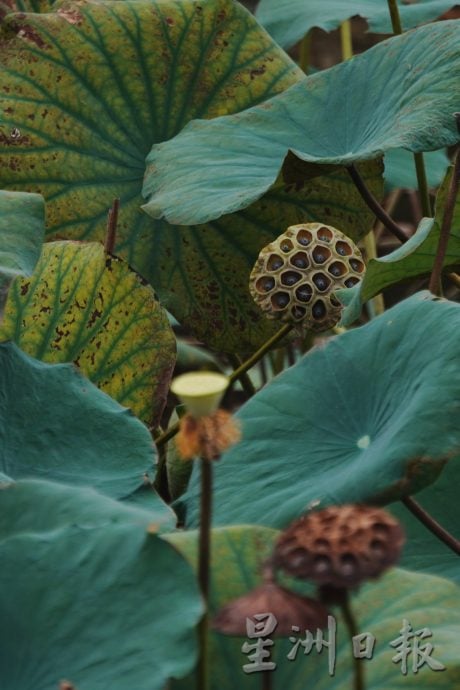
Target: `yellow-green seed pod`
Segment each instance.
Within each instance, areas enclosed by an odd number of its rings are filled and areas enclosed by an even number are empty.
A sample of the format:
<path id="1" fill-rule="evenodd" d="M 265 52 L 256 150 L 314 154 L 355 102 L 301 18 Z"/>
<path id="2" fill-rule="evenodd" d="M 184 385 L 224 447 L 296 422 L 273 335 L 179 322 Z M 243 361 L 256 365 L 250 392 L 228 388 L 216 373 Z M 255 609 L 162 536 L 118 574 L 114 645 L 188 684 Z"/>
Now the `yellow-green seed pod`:
<path id="1" fill-rule="evenodd" d="M 316 331 L 324 331 L 336 325 L 341 317 L 342 305 L 333 294 L 336 289 L 355 286 L 362 278 L 366 268 L 360 251 L 351 239 L 335 228 L 319 223 L 307 223 L 291 226 L 273 242 L 262 249 L 251 273 L 249 287 L 254 300 L 268 317 L 300 325 L 304 328 Z"/>

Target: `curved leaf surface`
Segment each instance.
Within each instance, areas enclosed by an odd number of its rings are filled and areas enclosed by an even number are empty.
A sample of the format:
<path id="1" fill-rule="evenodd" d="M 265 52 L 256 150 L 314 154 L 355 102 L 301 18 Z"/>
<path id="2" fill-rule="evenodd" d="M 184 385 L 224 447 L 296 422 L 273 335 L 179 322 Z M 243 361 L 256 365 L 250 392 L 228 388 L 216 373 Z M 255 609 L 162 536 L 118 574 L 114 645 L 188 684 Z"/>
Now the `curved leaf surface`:
<path id="1" fill-rule="evenodd" d="M 106 254 L 102 245 L 95 243 L 54 242 L 46 244 L 32 278 L 15 281 L 11 288 L 5 310 L 4 322 L 0 327 L 0 339 L 12 339 L 23 350 L 35 358 L 51 363 L 74 362 L 89 379 L 121 404 L 129 408 L 145 422 L 154 426 L 158 424 L 163 410 L 175 361 L 175 338 L 165 312 L 158 302 L 153 290 L 122 260 Z"/>
<path id="2" fill-rule="evenodd" d="M 44 225 L 45 219 L 43 198 L 36 194 L 30 194 L 19 192 L 0 191 L 0 323 L 3 316 L 3 312 L 11 281 L 15 277 L 19 275 L 30 275 L 39 257 L 41 247 L 44 237 Z"/>
<path id="3" fill-rule="evenodd" d="M 453 690 L 460 678 L 460 664 L 458 654 L 458 637 L 460 633 L 460 616 L 457 603 L 460 589 L 451 582 L 438 577 L 392 569 L 378 581 L 363 586 L 352 602 L 360 633 L 371 632 L 376 638 L 376 645 L 372 661 L 364 661 L 366 687 L 396 690 L 412 688 Z M 213 529 L 213 563 L 211 589 L 211 610 L 213 615 L 225 604 L 261 584 L 261 569 L 278 532 L 261 528 L 245 526 Z M 293 647 L 292 642 L 275 638 L 274 646 L 270 648 L 271 658 L 278 666 L 270 676 L 273 690 L 303 690 L 307 687 L 323 690 L 348 690 L 352 687 L 351 644 L 346 626 L 338 611 L 333 611 L 337 621 L 337 643 L 335 676 L 330 678 L 327 667 L 328 659 L 326 650 L 319 656 L 314 650 L 306 657 L 301 646 L 295 660 L 289 661 L 286 657 Z M 242 651 L 243 638 L 232 638 L 214 633 L 211 637 L 210 657 L 211 661 L 211 675 L 210 690 L 257 690 L 261 683 L 260 673 L 245 674 L 241 667 L 249 661 Z M 426 666 L 415 674 L 402 675 L 399 664 L 391 662 L 396 650 L 389 645 L 399 634 L 404 619 L 408 619 L 415 630 L 427 627 L 432 631 L 433 657 L 445 665 L 447 669 L 441 673 L 434 673 Z M 167 535 L 166 539 L 176 546 L 193 565 L 197 562 L 197 535 L 193 531 L 188 533 Z M 196 688 L 193 676 L 172 684 L 173 690 L 192 690 Z M 304 639 L 304 631 L 292 635 Z"/>
<path id="4" fill-rule="evenodd" d="M 354 16 L 358 15 L 367 20 L 370 31 L 377 33 L 393 33 L 388 7 L 387 3 L 377 0 L 355 0 L 351 3 L 347 0 L 330 0 L 326 3 L 321 0 L 268 0 L 260 0 L 256 13 L 257 18 L 278 43 L 288 50 L 312 28 L 317 27 L 329 32 L 335 29 L 344 21 Z M 450 0 L 417 0 L 409 3 L 405 0 L 397 0 L 403 31 L 437 18 L 457 3 Z"/>
<path id="5" fill-rule="evenodd" d="M 395 149 L 388 152 L 385 156 L 385 169 L 384 173 L 385 181 L 385 189 L 388 191 L 398 188 L 407 189 L 418 189 L 418 185 L 415 168 L 413 155 L 408 151 L 404 149 Z M 428 185 L 433 188 L 440 185 L 445 175 L 449 164 L 449 160 L 444 150 L 424 153 L 424 159 Z"/>
<path id="6" fill-rule="evenodd" d="M 2 0 L 0 3 L 0 14 L 4 11 L 5 13 L 16 12 L 36 12 L 36 13 L 52 11 L 53 7 L 55 4 L 55 0 Z"/>
<path id="7" fill-rule="evenodd" d="M 222 266 L 237 262 L 247 264 L 245 242 L 239 243 L 244 232 L 252 233 L 283 216 L 279 213 L 254 213 L 249 220 L 228 218 L 227 223 L 189 231 L 153 221 L 140 210 L 145 158 L 154 143 L 174 137 L 191 118 L 209 118 L 238 111 L 265 100 L 296 82 L 302 73 L 240 4 L 229 0 L 185 0 L 137 1 L 67 4 L 61 12 L 38 15 L 8 15 L 0 55 L 0 175 L 7 187 L 42 192 L 47 201 L 48 234 L 56 238 L 103 239 L 108 209 L 115 197 L 121 198 L 116 251 L 153 284 L 162 301 L 184 325 L 189 325 L 218 349 L 225 343 L 231 351 L 241 344 L 250 350 L 268 334 L 260 323 L 254 332 L 245 275 L 236 292 L 226 273 L 221 277 Z M 237 270 L 230 270 L 234 284 Z M 10 136 L 17 129 L 21 136 Z"/>
<path id="8" fill-rule="evenodd" d="M 242 441 L 225 454 L 215 469 L 214 500 L 214 524 L 219 525 L 245 522 L 281 527 L 305 511 L 312 501 L 325 505 L 349 502 L 390 502 L 400 497 L 420 490 L 435 480 L 446 461 L 460 452 L 458 417 L 460 410 L 460 364 L 458 356 L 457 330 L 460 325 L 460 305 L 434 298 L 428 293 L 418 293 L 366 325 L 329 340 L 326 345 L 314 349 L 295 365 L 278 376 L 243 406 L 238 414 L 242 424 Z M 193 526 L 198 523 L 199 473 L 194 471 L 189 489 L 185 497 L 188 523 Z"/>
<path id="9" fill-rule="evenodd" d="M 411 514 L 403 504 L 397 503 L 390 506 L 391 512 L 402 522 L 406 535 L 406 542 L 402 556 L 401 565 L 411 570 L 428 573 L 450 578 L 460 584 L 460 560 L 458 556 L 439 540 Z M 458 457 L 450 461 L 443 470 L 437 481 L 416 495 L 416 499 L 424 509 L 428 511 L 435 519 L 456 538 L 460 539 L 460 504 L 458 500 L 458 489 L 460 481 L 460 458 Z"/>
<path id="10" fill-rule="evenodd" d="M 460 101 L 460 22 L 452 20 L 421 28 L 390 39 L 337 66 L 306 78 L 267 102 L 240 113 L 206 122 L 193 121 L 173 140 L 154 146 L 149 156 L 144 191 L 148 200 L 144 207 L 151 216 L 165 218 L 171 222 L 200 223 L 243 208 L 262 196 L 274 182 L 289 150 L 299 158 L 314 163 L 347 165 L 359 160 L 375 158 L 392 149 L 402 147 L 415 152 L 434 150 L 456 143 L 459 137 L 453 115 Z"/>
<path id="11" fill-rule="evenodd" d="M 432 270 L 438 246 L 442 221 L 452 173 L 451 166 L 439 190 L 436 201 L 435 219 L 423 218 L 414 235 L 403 245 L 384 257 L 371 260 L 368 265 L 363 281 L 348 294 L 343 290 L 337 291 L 337 295 L 347 306 L 343 313 L 342 324 L 347 325 L 353 322 L 358 316 L 363 303 L 389 286 L 412 277 L 428 275 Z M 444 269 L 456 270 L 460 269 L 460 198 L 457 198 L 454 209 L 449 239 L 443 265 Z"/>
<path id="12" fill-rule="evenodd" d="M 162 690 L 169 677 L 181 677 L 191 670 L 196 660 L 194 629 L 202 613 L 202 604 L 195 578 L 189 565 L 168 543 L 150 532 L 120 505 L 90 494 L 77 489 L 70 510 L 67 504 L 70 489 L 43 483 L 29 482 L 23 485 L 13 485 L 0 491 L 0 512 L 2 519 L 0 594 L 0 662 L 4 687 L 20 690 L 56 690 L 61 680 L 67 679 L 79 690 L 126 690 L 127 683 L 138 690 Z M 20 503 L 12 506 L 14 496 Z"/>
<path id="13" fill-rule="evenodd" d="M 165 529 L 175 529 L 175 517 L 172 510 L 157 496 L 149 510 L 144 510 L 124 502 L 118 502 L 87 487 L 68 486 L 55 482 L 31 479 L 14 482 L 0 488 L 0 501 L 2 508 L 0 515 L 0 541 L 23 532 L 36 535 L 73 525 L 83 529 L 91 529 L 95 527 L 105 527 L 109 529 L 115 524 L 133 524 L 152 533 Z M 30 518 L 35 513 L 34 521 Z"/>
<path id="14" fill-rule="evenodd" d="M 10 279 L 19 276 L 31 275 L 39 258 L 45 230 L 45 214 L 44 199 L 40 195 L 17 192 L 0 191 L 0 278 L 6 278 Z"/>
<path id="15" fill-rule="evenodd" d="M 50 365 L 31 358 L 11 343 L 0 343 L 0 471 L 13 479 L 30 478 L 50 479 L 74 485 L 91 486 L 112 497 L 119 498 L 126 497 L 143 484 L 144 475 L 152 472 L 156 454 L 151 436 L 147 428 L 127 409 L 122 407 L 80 374 L 73 365 Z"/>

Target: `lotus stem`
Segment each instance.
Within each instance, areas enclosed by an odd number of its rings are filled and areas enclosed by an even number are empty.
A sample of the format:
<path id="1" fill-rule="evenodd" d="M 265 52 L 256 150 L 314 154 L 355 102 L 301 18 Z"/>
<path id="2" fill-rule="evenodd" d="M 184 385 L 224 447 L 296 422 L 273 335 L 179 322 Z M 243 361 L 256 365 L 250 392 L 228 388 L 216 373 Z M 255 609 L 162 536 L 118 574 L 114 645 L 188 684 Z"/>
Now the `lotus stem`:
<path id="1" fill-rule="evenodd" d="M 441 295 L 442 291 L 441 278 L 443 265 L 448 245 L 453 217 L 454 210 L 460 182 L 460 148 L 457 148 L 455 157 L 453 170 L 443 216 L 437 250 L 429 285 L 429 290 L 436 295 Z"/>
<path id="2" fill-rule="evenodd" d="M 407 241 L 407 238 L 403 230 L 396 224 L 379 203 L 367 187 L 363 179 L 355 166 L 351 163 L 346 169 L 365 202 L 375 215 L 389 231 L 393 234 L 403 243 Z"/>
<path id="3" fill-rule="evenodd" d="M 408 496 L 401 499 L 406 508 L 435 536 L 452 550 L 455 554 L 460 555 L 460 540 L 457 539 L 444 528 L 417 502 L 412 497 Z"/>
<path id="4" fill-rule="evenodd" d="M 350 603 L 348 592 L 345 592 L 342 600 L 340 606 L 344 620 L 349 632 L 350 639 L 359 634 L 358 627 Z M 363 667 L 360 659 L 353 655 L 354 681 L 353 690 L 365 690 Z"/>
<path id="5" fill-rule="evenodd" d="M 115 249 L 117 229 L 120 200 L 116 197 L 113 202 L 112 206 L 108 213 L 107 229 L 106 233 L 105 242 L 105 253 L 113 254 Z"/>
<path id="6" fill-rule="evenodd" d="M 423 215 L 430 218 L 432 215 L 432 211 L 426 174 L 426 170 L 424 160 L 423 153 L 419 152 L 413 154 L 419 192 Z M 403 31 L 397 0 L 388 0 L 388 4 L 393 31 L 394 35 L 401 35 Z"/>

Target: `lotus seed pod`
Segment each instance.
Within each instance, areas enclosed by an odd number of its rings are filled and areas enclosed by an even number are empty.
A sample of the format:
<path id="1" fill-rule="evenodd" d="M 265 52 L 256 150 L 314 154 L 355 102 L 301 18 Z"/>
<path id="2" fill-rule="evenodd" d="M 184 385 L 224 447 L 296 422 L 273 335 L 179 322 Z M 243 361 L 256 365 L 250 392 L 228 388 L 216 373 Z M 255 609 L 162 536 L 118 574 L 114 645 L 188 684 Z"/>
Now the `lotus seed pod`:
<path id="1" fill-rule="evenodd" d="M 246 619 L 265 612 L 274 614 L 277 624 L 272 635 L 280 637 L 292 635 L 292 626 L 297 626 L 301 631 L 308 630 L 312 631 L 326 627 L 328 622 L 328 612 L 324 605 L 315 600 L 308 597 L 301 596 L 278 585 L 274 582 L 267 582 L 243 596 L 232 601 L 219 611 L 212 624 L 213 628 L 223 634 L 243 637 L 247 636 Z"/>
<path id="2" fill-rule="evenodd" d="M 262 249 L 251 273 L 249 287 L 253 299 L 268 317 L 292 323 L 299 324 L 303 327 L 317 332 L 326 330 L 339 323 L 343 306 L 333 293 L 336 289 L 355 286 L 362 278 L 366 268 L 360 251 L 352 241 L 341 232 L 334 228 L 320 223 L 308 223 L 291 226 L 273 242 Z"/>
<path id="3" fill-rule="evenodd" d="M 404 540 L 403 532 L 398 521 L 385 510 L 368 506 L 356 505 L 345 505 L 330 507 L 304 516 L 292 523 L 277 541 L 274 552 L 273 565 L 294 576 L 313 580 L 323 585 L 346 588 L 354 587 L 364 580 L 377 577 L 386 569 L 397 562 Z"/>

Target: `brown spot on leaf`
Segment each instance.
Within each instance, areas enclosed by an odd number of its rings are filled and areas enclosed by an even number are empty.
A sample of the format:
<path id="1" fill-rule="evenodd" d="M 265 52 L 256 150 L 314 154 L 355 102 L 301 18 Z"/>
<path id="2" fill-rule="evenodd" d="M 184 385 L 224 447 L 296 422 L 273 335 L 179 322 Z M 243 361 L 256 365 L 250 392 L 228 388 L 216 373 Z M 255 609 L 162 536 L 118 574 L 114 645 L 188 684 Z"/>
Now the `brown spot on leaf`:
<path id="1" fill-rule="evenodd" d="M 258 76 L 262 76 L 266 71 L 266 67 L 264 64 L 262 67 L 256 68 L 250 70 L 250 76 L 251 80 L 255 79 Z"/>

